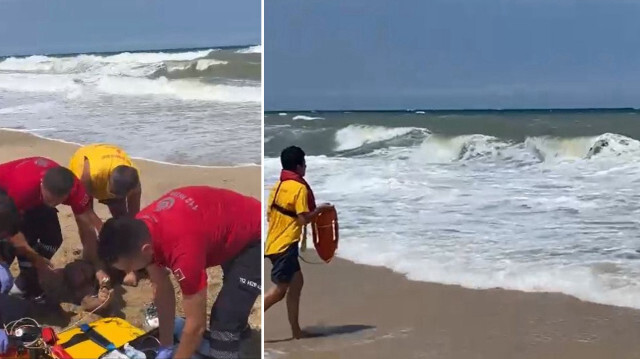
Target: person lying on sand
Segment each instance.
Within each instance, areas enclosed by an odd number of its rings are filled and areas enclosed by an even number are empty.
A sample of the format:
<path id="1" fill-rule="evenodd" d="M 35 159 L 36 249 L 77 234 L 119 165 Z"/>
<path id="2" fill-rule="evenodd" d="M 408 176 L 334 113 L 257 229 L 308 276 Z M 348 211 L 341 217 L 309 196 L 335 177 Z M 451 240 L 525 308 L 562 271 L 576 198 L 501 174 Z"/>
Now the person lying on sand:
<path id="1" fill-rule="evenodd" d="M 97 256 L 97 233 L 102 227 L 102 221 L 95 213 L 89 203 L 90 198 L 87 194 L 82 184 L 69 169 L 62 167 L 53 160 L 42 157 L 31 157 L 0 164 L 0 188 L 6 195 L 0 197 L 0 235 L 0 242 L 3 249 L 4 263 L 11 264 L 17 255 L 20 272 L 11 290 L 11 294 L 22 296 L 26 298 L 34 298 L 42 295 L 38 277 L 54 271 L 49 261 L 62 245 L 63 238 L 56 206 L 63 204 L 70 206 L 74 214 L 83 248 L 83 256 L 98 268 L 95 274 L 99 282 L 109 282 L 109 277 L 102 267 L 101 262 Z"/>
<path id="2" fill-rule="evenodd" d="M 266 241 L 265 255 L 270 259 L 273 265 L 271 273 L 271 279 L 276 286 L 272 287 L 265 295 L 264 302 L 264 312 L 287 295 L 287 309 L 293 337 L 297 339 L 308 335 L 300 329 L 299 320 L 299 303 L 304 280 L 298 258 L 298 246 L 304 227 L 321 213 L 334 207 L 327 203 L 316 206 L 314 195 L 309 185 L 303 178 L 306 172 L 305 153 L 301 148 L 294 146 L 283 149 L 281 157 L 282 170 L 279 181 L 275 184 L 270 193 L 267 210 L 267 218 L 269 223 Z"/>
<path id="3" fill-rule="evenodd" d="M 125 215 L 134 216 L 139 212 L 140 208 L 142 189 L 138 171 L 129 156 L 119 147 L 107 144 L 92 144 L 78 148 L 70 160 L 69 168 L 83 184 L 90 198 L 90 203 L 93 208 L 93 198 L 103 204 L 107 205 L 113 218 L 117 218 Z M 136 287 L 139 279 L 134 271 L 126 275 L 123 284 Z"/>
<path id="4" fill-rule="evenodd" d="M 112 301 L 113 290 L 99 284 L 95 277 L 95 268 L 91 263 L 84 260 L 77 260 L 68 264 L 63 268 L 55 269 L 42 285 L 48 304 L 58 305 L 62 303 L 70 303 L 81 306 L 84 311 L 91 312 L 102 312 L 108 308 Z"/>
<path id="5" fill-rule="evenodd" d="M 100 233 L 99 253 L 106 263 L 120 270 L 128 272 L 146 268 L 155 290 L 155 299 L 159 322 L 159 337 L 162 347 L 156 359 L 190 358 L 199 346 L 206 328 L 207 278 L 207 268 L 221 266 L 223 273 L 223 284 L 210 312 L 210 357 L 235 359 L 239 357 L 241 337 L 248 324 L 248 319 L 252 308 L 261 291 L 261 206 L 260 201 L 229 190 L 203 186 L 193 186 L 175 189 L 164 195 L 144 209 L 134 218 L 122 217 L 106 221 Z M 166 267 L 172 272 L 182 291 L 182 305 L 186 318 L 178 346 L 174 349 L 174 323 L 176 307 L 175 291 Z"/>

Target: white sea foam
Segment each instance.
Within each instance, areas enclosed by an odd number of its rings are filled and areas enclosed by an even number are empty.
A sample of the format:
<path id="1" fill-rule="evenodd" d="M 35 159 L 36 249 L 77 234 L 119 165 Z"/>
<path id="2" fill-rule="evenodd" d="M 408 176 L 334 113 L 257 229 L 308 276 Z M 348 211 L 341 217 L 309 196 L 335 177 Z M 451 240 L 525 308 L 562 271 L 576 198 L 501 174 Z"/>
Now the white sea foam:
<path id="1" fill-rule="evenodd" d="M 640 269 L 637 265 L 640 231 L 637 186 L 640 170 L 637 164 L 640 152 L 640 144 L 637 140 L 616 134 L 606 133 L 599 136 L 570 138 L 532 137 L 521 143 L 479 134 L 459 136 L 428 135 L 421 143 L 348 157 L 307 156 L 307 179 L 313 187 L 318 201 L 335 203 L 340 215 L 341 241 L 338 256 L 361 263 L 388 267 L 414 280 L 456 284 L 471 288 L 503 288 L 533 292 L 560 292 L 585 300 L 599 303 L 640 308 Z M 409 129 L 349 125 L 336 132 L 336 147 L 352 149 L 372 141 L 384 142 L 393 136 L 403 136 Z M 278 157 L 264 160 L 266 190 L 277 180 L 280 165 Z"/>
<path id="2" fill-rule="evenodd" d="M 164 78 L 153 79 L 139 78 L 106 77 L 100 79 L 96 85 L 97 89 L 102 92 L 116 95 L 137 96 L 147 96 L 152 95 L 173 97 L 178 99 L 185 100 L 217 101 L 222 102 L 261 102 L 261 90 L 259 87 L 245 86 L 212 85 L 193 80 L 168 80 Z"/>
<path id="3" fill-rule="evenodd" d="M 260 115 L 261 89 L 255 81 L 236 79 L 234 73 L 224 78 L 224 72 L 213 77 L 211 69 L 216 66 L 223 66 L 241 57 L 233 55 L 224 61 L 211 58 L 216 50 L 198 50 L 175 53 L 155 52 L 117 54 L 113 55 L 35 56 L 0 60 L 0 127 L 25 130 L 43 137 L 83 143 L 96 142 L 109 142 L 121 145 L 132 155 L 171 163 L 228 166 L 260 163 Z M 176 79 L 169 78 L 172 70 L 187 69 Z"/>
<path id="4" fill-rule="evenodd" d="M 297 115 L 292 118 L 294 120 L 303 120 L 307 121 L 316 120 L 322 120 L 325 118 L 321 117 L 317 117 L 301 115 Z"/>
<path id="5" fill-rule="evenodd" d="M 148 78 L 165 67 L 169 71 L 183 70 L 191 67 L 198 71 L 204 71 L 214 66 L 225 65 L 227 61 L 202 58 L 215 50 L 203 50 L 178 53 L 123 53 L 105 56 L 97 55 L 81 55 L 65 57 L 34 56 L 19 58 L 8 58 L 0 62 L 0 89 L 21 92 L 55 92 L 64 93 L 68 99 L 80 98 L 86 91 L 98 90 L 109 94 L 131 96 L 160 95 L 186 100 L 229 102 L 261 102 L 261 90 L 256 86 L 236 86 L 226 85 L 222 86 L 207 84 L 196 79 L 186 80 L 168 80 L 164 78 Z"/>
<path id="6" fill-rule="evenodd" d="M 262 45 L 258 45 L 243 49 L 236 51 L 239 53 L 262 53 Z"/>
<path id="7" fill-rule="evenodd" d="M 28 72 L 48 72 L 61 73 L 82 72 L 88 69 L 110 65 L 121 64 L 127 66 L 154 64 L 161 63 L 165 61 L 188 61 L 198 59 L 206 56 L 214 50 L 199 51 L 176 53 L 165 53 L 161 52 L 153 53 L 123 53 L 105 56 L 97 55 L 87 55 L 83 54 L 74 56 L 62 57 L 53 57 L 36 55 L 27 57 L 11 57 L 0 61 L 0 70 L 5 71 Z"/>
<path id="8" fill-rule="evenodd" d="M 335 151 L 341 151 L 358 148 L 366 144 L 388 140 L 404 135 L 416 129 L 415 128 L 407 127 L 390 128 L 379 126 L 351 125 L 337 131 L 335 138 L 337 146 Z"/>

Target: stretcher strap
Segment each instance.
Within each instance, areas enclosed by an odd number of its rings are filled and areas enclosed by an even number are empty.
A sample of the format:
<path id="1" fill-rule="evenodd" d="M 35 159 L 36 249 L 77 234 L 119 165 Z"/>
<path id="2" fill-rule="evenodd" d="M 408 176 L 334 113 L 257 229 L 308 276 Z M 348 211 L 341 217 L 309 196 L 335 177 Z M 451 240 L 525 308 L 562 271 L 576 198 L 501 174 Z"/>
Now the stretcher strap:
<path id="1" fill-rule="evenodd" d="M 87 340 L 90 340 L 108 351 L 112 351 L 116 349 L 116 347 L 113 343 L 96 331 L 90 326 L 87 324 L 83 324 L 79 326 L 79 327 L 82 332 L 73 336 L 69 341 L 68 341 L 61 345 L 65 349 L 80 343 Z"/>

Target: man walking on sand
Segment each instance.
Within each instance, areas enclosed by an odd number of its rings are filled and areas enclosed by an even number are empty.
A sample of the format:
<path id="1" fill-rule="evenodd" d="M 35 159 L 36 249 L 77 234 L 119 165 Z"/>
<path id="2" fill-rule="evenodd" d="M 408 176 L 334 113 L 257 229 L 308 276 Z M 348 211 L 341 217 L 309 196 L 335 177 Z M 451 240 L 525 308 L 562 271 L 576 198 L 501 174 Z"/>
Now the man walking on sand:
<path id="1" fill-rule="evenodd" d="M 109 264 L 120 270 L 133 271 L 146 268 L 155 287 L 155 304 L 158 310 L 160 349 L 157 359 L 190 358 L 199 346 L 206 327 L 207 279 L 206 268 L 221 265 L 223 273 L 223 285 L 211 310 L 210 327 L 210 356 L 214 358 L 235 359 L 239 357 L 241 335 L 247 327 L 250 312 L 261 291 L 261 208 L 260 201 L 229 190 L 200 186 L 177 188 L 164 195 L 144 209 L 134 218 L 124 217 L 107 220 L 100 234 L 99 255 Z M 174 349 L 173 337 L 176 302 L 174 288 L 166 268 L 170 269 L 182 290 L 182 305 L 186 318 L 179 345 Z"/>
<path id="2" fill-rule="evenodd" d="M 125 215 L 134 216 L 140 211 L 141 195 L 142 189 L 138 172 L 129 156 L 119 147 L 108 144 L 92 144 L 81 147 L 75 152 L 70 161 L 69 168 L 83 184 L 90 198 L 90 204 L 93 208 L 93 198 L 103 204 L 107 205 L 113 218 L 117 218 Z M 138 280 L 136 272 L 126 273 L 123 284 L 136 287 Z"/>
<path id="3" fill-rule="evenodd" d="M 298 258 L 298 246 L 304 227 L 321 213 L 334 207 L 327 203 L 316 207 L 314 195 L 309 185 L 303 178 L 306 172 L 305 152 L 300 148 L 295 146 L 284 148 L 280 156 L 282 167 L 280 178 L 271 191 L 267 205 L 267 217 L 269 224 L 266 241 L 265 255 L 270 259 L 273 265 L 271 273 L 271 279 L 275 285 L 265 294 L 264 307 L 265 312 L 276 303 L 287 297 L 287 302 L 288 317 L 291 327 L 293 338 L 298 339 L 308 335 L 300 329 L 299 320 L 299 306 L 301 293 L 304 281 Z"/>
<path id="4" fill-rule="evenodd" d="M 39 282 L 52 272 L 50 260 L 60 247 L 63 239 L 56 206 L 63 204 L 70 206 L 75 216 L 83 249 L 83 256 L 98 268 L 96 277 L 101 284 L 109 282 L 109 277 L 102 268 L 97 253 L 97 233 L 102 226 L 102 222 L 89 205 L 89 198 L 83 186 L 70 170 L 61 166 L 51 159 L 40 157 L 31 157 L 0 164 L 0 225 L 0 246 L 4 263 L 10 265 L 17 254 L 20 272 L 11 291 L 12 294 L 18 294 L 28 298 L 37 298 L 43 294 Z"/>

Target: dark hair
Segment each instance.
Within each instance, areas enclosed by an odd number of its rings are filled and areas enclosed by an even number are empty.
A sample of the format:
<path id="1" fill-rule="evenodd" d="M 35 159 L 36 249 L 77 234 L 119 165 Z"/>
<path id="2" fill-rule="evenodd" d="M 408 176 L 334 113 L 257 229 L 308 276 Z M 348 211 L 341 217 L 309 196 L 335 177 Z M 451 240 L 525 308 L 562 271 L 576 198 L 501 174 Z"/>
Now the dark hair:
<path id="1" fill-rule="evenodd" d="M 6 233 L 7 235 L 12 236 L 16 234 L 19 230 L 21 222 L 21 217 L 19 212 L 13 200 L 7 193 L 0 189 L 0 234 Z"/>
<path id="2" fill-rule="evenodd" d="M 295 146 L 291 146 L 282 150 L 280 157 L 283 170 L 295 171 L 298 166 L 303 166 L 305 163 L 305 152 L 299 147 Z"/>
<path id="3" fill-rule="evenodd" d="M 137 187 L 139 183 L 139 177 L 138 172 L 135 168 L 128 166 L 122 165 L 114 168 L 111 174 L 110 179 L 110 190 L 114 195 L 122 197 L 126 196 L 129 192 Z"/>
<path id="4" fill-rule="evenodd" d="M 98 255 L 106 264 L 111 265 L 119 260 L 120 258 L 130 256 L 140 249 L 150 236 L 149 231 L 145 223 L 138 219 L 126 217 L 108 219 L 104 224 L 99 234 Z"/>
<path id="5" fill-rule="evenodd" d="M 59 166 L 48 169 L 43 179 L 43 184 L 46 190 L 50 192 L 54 195 L 58 197 L 63 197 L 68 195 L 73 187 L 76 178 L 74 174 L 68 169 L 64 167 Z"/>
<path id="6" fill-rule="evenodd" d="M 76 272 L 84 270 L 91 272 L 91 271 L 95 272 L 94 266 L 89 262 L 82 259 L 78 259 L 66 265 L 65 266 L 62 271 L 63 279 L 68 285 L 72 285 L 76 284 L 75 281 Z"/>

